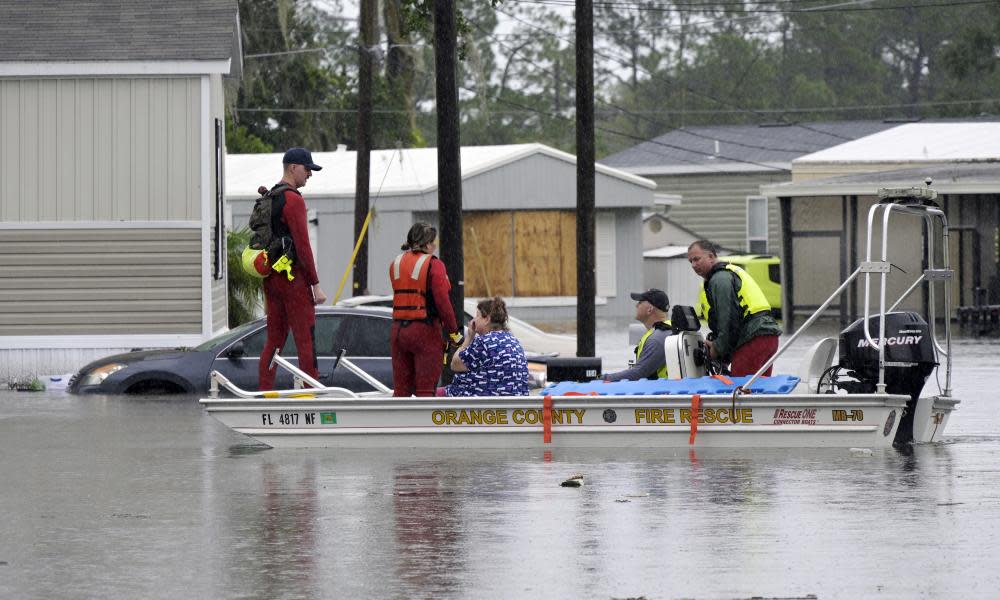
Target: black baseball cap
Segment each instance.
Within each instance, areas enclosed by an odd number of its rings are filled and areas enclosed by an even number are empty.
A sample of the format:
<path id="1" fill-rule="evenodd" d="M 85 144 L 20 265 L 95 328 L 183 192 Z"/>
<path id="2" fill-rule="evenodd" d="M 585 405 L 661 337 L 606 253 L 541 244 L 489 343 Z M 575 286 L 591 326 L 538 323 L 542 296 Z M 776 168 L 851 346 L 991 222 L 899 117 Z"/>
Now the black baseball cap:
<path id="1" fill-rule="evenodd" d="M 315 163 L 313 163 L 310 151 L 304 148 L 298 147 L 293 147 L 286 151 L 283 158 L 283 164 L 298 164 L 304 166 L 312 171 L 319 171 L 323 168 Z"/>
<path id="2" fill-rule="evenodd" d="M 658 309 L 665 312 L 669 305 L 669 300 L 667 294 L 661 290 L 657 289 L 651 289 L 640 293 L 631 293 L 630 295 L 633 300 L 638 301 L 646 301 L 653 306 Z"/>

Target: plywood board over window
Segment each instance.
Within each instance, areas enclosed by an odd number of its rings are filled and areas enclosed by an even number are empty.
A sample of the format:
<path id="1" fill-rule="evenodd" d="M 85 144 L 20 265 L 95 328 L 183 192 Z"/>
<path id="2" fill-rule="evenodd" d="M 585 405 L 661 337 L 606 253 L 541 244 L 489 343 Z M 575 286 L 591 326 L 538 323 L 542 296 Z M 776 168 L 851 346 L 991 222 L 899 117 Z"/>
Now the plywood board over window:
<path id="1" fill-rule="evenodd" d="M 575 213 L 567 211 L 559 211 L 560 220 L 561 268 L 561 282 L 558 294 L 552 295 L 574 296 L 577 292 L 577 242 L 576 219 Z"/>
<path id="2" fill-rule="evenodd" d="M 508 211 L 498 211 L 480 212 L 466 212 L 463 216 L 464 267 L 465 273 L 465 294 L 470 297 L 487 297 L 492 295 L 513 296 L 513 274 L 514 270 L 513 247 L 513 214 Z"/>
<path id="3" fill-rule="evenodd" d="M 484 297 L 489 295 L 514 296 L 571 296 L 576 294 L 576 221 L 574 213 L 567 211 L 477 211 L 463 214 L 464 251 L 466 295 L 470 297 Z"/>
<path id="4" fill-rule="evenodd" d="M 518 296 L 555 296 L 575 294 L 576 265 L 575 252 L 567 255 L 564 249 L 564 237 L 575 234 L 575 218 L 572 222 L 559 211 L 524 211 L 514 213 L 515 289 Z M 567 288 L 572 282 L 572 289 Z"/>

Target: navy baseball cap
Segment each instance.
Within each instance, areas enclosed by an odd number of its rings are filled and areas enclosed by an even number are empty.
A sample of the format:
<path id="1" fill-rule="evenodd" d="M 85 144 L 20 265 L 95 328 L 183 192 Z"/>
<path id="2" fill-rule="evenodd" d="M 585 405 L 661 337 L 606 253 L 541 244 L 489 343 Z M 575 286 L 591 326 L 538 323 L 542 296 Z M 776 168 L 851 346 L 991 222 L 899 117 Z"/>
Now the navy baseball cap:
<path id="1" fill-rule="evenodd" d="M 322 167 L 314 163 L 313 163 L 310 151 L 304 148 L 298 147 L 293 147 L 286 151 L 283 158 L 283 164 L 297 164 L 302 165 L 313 171 L 320 171 Z"/>
<path id="2" fill-rule="evenodd" d="M 640 293 L 631 293 L 630 295 L 633 300 L 638 301 L 646 301 L 653 306 L 658 309 L 665 312 L 669 305 L 669 300 L 667 294 L 661 290 L 657 289 L 651 289 Z"/>

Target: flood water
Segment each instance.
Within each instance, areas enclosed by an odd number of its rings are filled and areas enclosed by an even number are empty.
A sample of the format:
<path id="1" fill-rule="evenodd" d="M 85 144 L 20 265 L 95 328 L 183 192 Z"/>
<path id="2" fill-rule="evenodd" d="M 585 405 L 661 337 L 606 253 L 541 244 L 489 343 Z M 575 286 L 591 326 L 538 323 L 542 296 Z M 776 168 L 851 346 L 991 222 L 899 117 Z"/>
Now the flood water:
<path id="1" fill-rule="evenodd" d="M 193 398 L 74 397 L 57 392 L 36 393 L 0 392 L 0 598 L 650 598 L 997 598 L 1000 592 L 1000 419 L 995 407 L 1000 341 L 957 341 L 954 391 L 963 401 L 949 423 L 946 442 L 856 456 L 846 450 L 697 451 L 578 450 L 524 451 L 413 450 L 357 451 L 267 449 L 206 416 Z M 605 326 L 597 347 L 613 355 L 606 370 L 625 361 L 624 333 Z M 558 483 L 577 473 L 586 477 L 582 488 L 562 488 Z"/>

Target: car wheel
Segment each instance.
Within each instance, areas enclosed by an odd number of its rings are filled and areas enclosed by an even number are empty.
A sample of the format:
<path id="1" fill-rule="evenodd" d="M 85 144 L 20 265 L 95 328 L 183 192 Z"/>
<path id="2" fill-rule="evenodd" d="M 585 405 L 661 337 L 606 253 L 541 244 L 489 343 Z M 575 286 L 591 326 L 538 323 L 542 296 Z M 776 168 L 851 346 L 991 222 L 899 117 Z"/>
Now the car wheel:
<path id="1" fill-rule="evenodd" d="M 168 381 L 152 379 L 138 382 L 126 389 L 125 393 L 131 395 L 141 394 L 146 395 L 177 394 L 181 394 L 186 391 L 180 386 L 174 383 Z"/>

